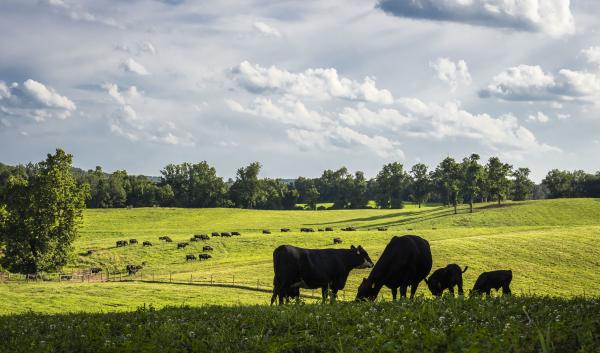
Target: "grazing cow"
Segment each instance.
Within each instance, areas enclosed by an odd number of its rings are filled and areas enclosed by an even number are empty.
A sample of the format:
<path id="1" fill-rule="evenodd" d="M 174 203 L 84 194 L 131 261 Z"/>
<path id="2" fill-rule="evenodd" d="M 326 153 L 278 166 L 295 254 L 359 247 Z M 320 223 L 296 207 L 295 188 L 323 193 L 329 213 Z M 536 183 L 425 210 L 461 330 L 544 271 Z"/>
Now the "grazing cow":
<path id="1" fill-rule="evenodd" d="M 338 237 L 334 237 L 336 238 L 333 238 L 333 243 L 336 244 L 340 244 L 342 243 L 342 239 Z"/>
<path id="2" fill-rule="evenodd" d="M 136 273 L 144 267 L 140 265 L 135 265 L 129 264 L 127 265 L 126 266 L 126 270 L 128 274 L 128 275 L 132 275 Z"/>
<path id="3" fill-rule="evenodd" d="M 384 227 L 380 227 L 376 229 L 379 231 L 386 231 L 389 229 Z"/>
<path id="4" fill-rule="evenodd" d="M 197 234 L 193 236 L 194 239 L 199 240 L 208 240 L 210 239 L 208 235 L 206 234 Z"/>
<path id="5" fill-rule="evenodd" d="M 420 282 L 429 274 L 432 266 L 432 257 L 429 244 L 426 240 L 414 235 L 406 235 L 404 236 L 394 236 L 385 248 L 379 259 L 368 277 L 364 279 L 359 287 L 356 299 L 361 300 L 367 299 L 375 300 L 379 292 L 384 285 L 391 289 L 393 299 L 396 300 L 398 287 L 400 287 L 401 297 L 406 297 L 407 287 L 411 286 L 410 298 L 413 298 Z"/>
<path id="6" fill-rule="evenodd" d="M 230 233 L 232 234 L 230 235 L 236 236 L 240 236 L 241 234 L 240 232 L 234 231 Z"/>
<path id="7" fill-rule="evenodd" d="M 149 241 L 143 241 L 143 245 L 144 247 L 151 246 L 152 246 L 152 243 Z"/>
<path id="8" fill-rule="evenodd" d="M 177 244 L 177 249 L 182 249 L 188 246 L 190 244 L 186 242 L 181 242 Z"/>
<path id="9" fill-rule="evenodd" d="M 204 254 L 199 254 L 198 258 L 200 259 L 198 260 L 207 260 L 213 257 L 209 254 L 206 254 L 202 253 Z"/>
<path id="10" fill-rule="evenodd" d="M 130 239 L 129 242 L 129 244 L 138 244 L 138 241 L 135 239 Z"/>
<path id="11" fill-rule="evenodd" d="M 503 295 L 511 295 L 510 285 L 512 278 L 512 270 L 495 270 L 497 271 L 484 272 L 480 274 L 470 294 L 476 295 L 485 293 L 489 297 L 491 289 L 499 290 L 501 287 Z"/>
<path id="12" fill-rule="evenodd" d="M 219 234 L 223 237 L 230 237 L 233 235 L 229 232 L 222 232 Z"/>
<path id="13" fill-rule="evenodd" d="M 220 236 L 220 233 L 216 232 L 212 232 L 211 235 L 212 237 L 216 237 Z"/>
<path id="14" fill-rule="evenodd" d="M 314 229 L 312 228 L 304 228 L 304 227 L 299 231 L 304 232 L 314 232 Z"/>
<path id="15" fill-rule="evenodd" d="M 166 236 L 162 236 L 158 237 L 159 242 L 160 241 L 162 241 L 166 240 Z"/>
<path id="16" fill-rule="evenodd" d="M 213 247 L 208 245 L 204 245 L 206 246 L 203 246 L 203 251 L 213 251 Z"/>
<path id="17" fill-rule="evenodd" d="M 191 243 L 192 242 L 196 242 L 201 240 L 197 239 L 199 238 L 194 237 L 190 238 Z"/>
<path id="18" fill-rule="evenodd" d="M 333 231 L 333 228 L 331 227 L 327 227 L 326 226 L 325 231 Z"/>
<path id="19" fill-rule="evenodd" d="M 343 228 L 340 230 L 345 231 L 354 231 L 358 230 L 354 227 L 350 226 Z"/>
<path id="20" fill-rule="evenodd" d="M 101 268 L 93 267 L 94 268 L 90 268 L 90 273 L 95 274 L 97 274 L 101 272 L 102 270 Z"/>
<path id="21" fill-rule="evenodd" d="M 280 228 L 281 232 L 290 232 L 290 229 L 288 228 L 281 228 L 281 230 Z"/>
<path id="22" fill-rule="evenodd" d="M 117 241 L 116 242 L 116 247 L 123 247 L 128 245 L 127 241 L 125 240 L 119 240 Z"/>
<path id="23" fill-rule="evenodd" d="M 322 232 L 325 230 L 321 228 L 320 229 L 319 227 L 318 232 Z"/>
<path id="24" fill-rule="evenodd" d="M 169 243 L 174 241 L 169 237 L 167 236 L 165 240 L 165 242 L 168 242 Z"/>
<path id="25" fill-rule="evenodd" d="M 187 254 L 186 257 L 186 261 L 191 261 L 196 260 L 196 256 L 192 254 Z"/>
<path id="26" fill-rule="evenodd" d="M 323 301 L 327 300 L 328 289 L 331 289 L 331 301 L 335 302 L 338 291 L 344 288 L 350 271 L 356 268 L 371 268 L 373 264 L 368 254 L 361 246 L 357 247 L 352 246 L 348 249 L 305 249 L 287 245 L 281 245 L 274 250 L 273 255 L 274 273 L 275 271 L 273 294 L 271 300 L 272 305 L 278 296 L 279 304 L 283 304 L 284 299 L 291 288 L 301 288 L 312 289 L 321 288 Z"/>
<path id="27" fill-rule="evenodd" d="M 267 229 L 261 231 L 263 232 L 261 233 L 266 234 L 271 234 L 271 231 L 269 230 L 265 230 Z"/>
<path id="28" fill-rule="evenodd" d="M 444 290 L 447 289 L 454 295 L 454 286 L 458 286 L 458 294 L 463 296 L 463 284 L 462 273 L 466 272 L 468 268 L 467 265 L 462 271 L 458 264 L 450 264 L 445 267 L 436 270 L 432 274 L 425 282 L 428 286 L 431 293 L 435 296 L 441 296 Z"/>

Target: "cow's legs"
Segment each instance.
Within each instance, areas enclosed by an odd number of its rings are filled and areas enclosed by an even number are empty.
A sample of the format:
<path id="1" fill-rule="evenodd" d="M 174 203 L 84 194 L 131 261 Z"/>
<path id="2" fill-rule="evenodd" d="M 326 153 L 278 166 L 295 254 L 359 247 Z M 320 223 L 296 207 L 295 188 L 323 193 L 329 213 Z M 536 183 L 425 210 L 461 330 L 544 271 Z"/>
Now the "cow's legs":
<path id="1" fill-rule="evenodd" d="M 406 296 L 407 290 L 407 286 L 406 284 L 402 284 L 400 287 L 400 292 L 401 298 L 405 298 Z"/>
<path id="2" fill-rule="evenodd" d="M 461 281 L 459 281 L 457 285 L 458 287 L 458 295 L 460 296 L 464 296 L 463 285 L 462 279 Z"/>
<path id="3" fill-rule="evenodd" d="M 449 287 L 449 291 L 454 297 L 454 286 L 450 286 L 452 287 Z"/>
<path id="4" fill-rule="evenodd" d="M 411 284 L 411 288 L 410 299 L 413 299 L 417 290 L 419 283 L 420 282 L 416 282 L 416 283 Z"/>
<path id="5" fill-rule="evenodd" d="M 322 299 L 323 303 L 325 303 L 327 299 L 328 295 L 328 287 L 326 286 L 324 287 L 322 287 Z"/>
<path id="6" fill-rule="evenodd" d="M 330 297 L 331 301 L 332 304 L 336 302 L 337 298 L 337 291 L 339 290 L 331 288 L 333 289 L 331 289 L 331 293 Z"/>
<path id="7" fill-rule="evenodd" d="M 394 288 L 391 288 L 392 297 L 393 301 L 396 301 L 397 297 L 397 292 L 398 288 L 396 287 L 392 287 Z"/>
<path id="8" fill-rule="evenodd" d="M 511 291 L 509 287 L 509 285 L 506 285 L 502 287 L 503 296 L 504 295 L 511 295 Z"/>

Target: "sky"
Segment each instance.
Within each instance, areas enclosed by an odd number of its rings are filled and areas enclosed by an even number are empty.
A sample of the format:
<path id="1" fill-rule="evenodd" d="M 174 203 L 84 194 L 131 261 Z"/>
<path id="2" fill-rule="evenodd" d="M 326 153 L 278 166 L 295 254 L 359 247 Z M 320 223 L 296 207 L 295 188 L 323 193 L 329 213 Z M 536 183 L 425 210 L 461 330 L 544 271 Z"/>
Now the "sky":
<path id="1" fill-rule="evenodd" d="M 600 0 L 300 0 L 296 1 L 224 0 L 1 0 L 0 7 L 0 162 L 13 164 L 39 161 L 59 147 L 74 155 L 74 165 L 88 170 L 100 164 L 106 171 L 125 169 L 132 174 L 158 175 L 167 163 L 208 161 L 225 178 L 234 176 L 236 169 L 254 161 L 262 162 L 262 176 L 289 178 L 300 176 L 316 177 L 324 170 L 345 166 L 374 177 L 383 164 L 398 160 L 408 168 L 419 161 L 434 166 L 447 156 L 459 159 L 476 152 L 485 160 L 494 155 L 516 167 L 530 167 L 534 181 L 540 181 L 550 169 L 600 171 L 600 19 Z"/>

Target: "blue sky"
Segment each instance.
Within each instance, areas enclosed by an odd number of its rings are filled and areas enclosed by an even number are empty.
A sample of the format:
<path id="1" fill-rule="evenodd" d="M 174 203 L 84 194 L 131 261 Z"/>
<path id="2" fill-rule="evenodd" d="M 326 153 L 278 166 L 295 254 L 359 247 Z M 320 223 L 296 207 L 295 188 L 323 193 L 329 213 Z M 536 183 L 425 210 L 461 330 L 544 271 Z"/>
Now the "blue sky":
<path id="1" fill-rule="evenodd" d="M 397 160 L 409 166 L 420 161 L 433 166 L 448 155 L 459 159 L 475 151 L 485 158 L 496 154 L 516 167 L 529 166 L 538 182 L 550 168 L 599 170 L 600 132 L 600 22 L 594 14 L 600 13 L 600 2 L 592 0 L 405 0 L 234 1 L 2 0 L 0 7 L 0 161 L 12 164 L 39 160 L 59 146 L 74 154 L 76 165 L 88 169 L 100 164 L 108 171 L 122 169 L 156 176 L 166 163 L 207 160 L 225 177 L 233 176 L 237 167 L 256 160 L 263 162 L 263 176 L 276 177 L 317 176 L 325 168 L 347 167 L 374 176 L 384 163 Z"/>

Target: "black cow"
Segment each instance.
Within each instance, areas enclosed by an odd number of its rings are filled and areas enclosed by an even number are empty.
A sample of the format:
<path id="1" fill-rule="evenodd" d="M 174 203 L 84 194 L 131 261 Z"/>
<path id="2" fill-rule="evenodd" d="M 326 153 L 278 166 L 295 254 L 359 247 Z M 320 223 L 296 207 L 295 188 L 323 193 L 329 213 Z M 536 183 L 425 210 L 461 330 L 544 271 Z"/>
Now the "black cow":
<path id="1" fill-rule="evenodd" d="M 233 235 L 229 232 L 222 232 L 219 234 L 223 237 L 230 237 Z"/>
<path id="2" fill-rule="evenodd" d="M 195 255 L 191 254 L 187 254 L 186 257 L 186 261 L 191 261 L 196 260 L 196 259 Z"/>
<path id="3" fill-rule="evenodd" d="M 135 239 L 130 239 L 129 242 L 129 244 L 136 244 L 139 242 Z"/>
<path id="4" fill-rule="evenodd" d="M 236 236 L 240 236 L 241 234 L 240 232 L 234 231 L 230 233 L 232 234 L 230 235 Z"/>
<path id="5" fill-rule="evenodd" d="M 273 294 L 271 300 L 271 305 L 279 297 L 279 304 L 283 304 L 284 299 L 291 288 L 322 289 L 323 302 L 326 302 L 328 290 L 331 289 L 331 302 L 335 301 L 339 290 L 344 289 L 350 270 L 357 268 L 371 268 L 373 264 L 368 254 L 361 246 L 357 247 L 352 246 L 348 249 L 305 249 L 287 245 L 281 245 L 274 250 L 273 255 L 274 273 L 275 271 Z"/>
<path id="6" fill-rule="evenodd" d="M 389 229 L 385 227 L 380 227 L 376 229 L 379 231 L 386 231 Z"/>
<path id="7" fill-rule="evenodd" d="M 152 246 L 152 243 L 149 241 L 143 241 L 143 245 L 144 247 L 151 246 Z"/>
<path id="8" fill-rule="evenodd" d="M 263 232 L 261 233 L 266 234 L 271 234 L 271 231 L 266 229 L 261 231 Z"/>
<path id="9" fill-rule="evenodd" d="M 425 279 L 425 282 L 428 286 L 431 293 L 435 296 L 441 296 L 444 290 L 447 289 L 454 295 L 454 286 L 458 286 L 458 294 L 463 296 L 463 284 L 462 273 L 466 272 L 469 266 L 466 266 L 463 271 L 458 264 L 450 264 L 445 267 L 435 270 L 431 276 L 427 279 Z"/>
<path id="10" fill-rule="evenodd" d="M 125 240 L 119 240 L 117 241 L 116 242 L 116 247 L 123 247 L 128 245 L 128 242 Z"/>
<path id="11" fill-rule="evenodd" d="M 216 232 L 212 232 L 211 235 L 212 237 L 216 237 L 220 236 L 220 233 Z"/>
<path id="12" fill-rule="evenodd" d="M 476 281 L 471 293 L 472 294 L 476 295 L 485 293 L 489 297 L 491 289 L 499 290 L 501 287 L 503 295 L 510 295 L 511 293 L 510 287 L 509 287 L 512 280 L 512 270 L 495 270 L 497 271 L 484 272 L 480 275 Z"/>
<path id="13" fill-rule="evenodd" d="M 200 259 L 198 260 L 207 260 L 211 258 L 212 256 L 210 254 L 206 254 L 202 253 L 204 254 L 199 254 L 198 258 Z"/>
<path id="14" fill-rule="evenodd" d="M 208 235 L 206 234 L 197 234 L 193 236 L 194 239 L 199 240 L 208 240 L 210 239 Z"/>
<path id="15" fill-rule="evenodd" d="M 367 299 L 375 300 L 379 292 L 384 285 L 391 289 L 393 299 L 395 300 L 397 296 L 397 290 L 399 286 L 401 297 L 406 297 L 407 287 L 411 287 L 410 298 L 413 298 L 420 282 L 429 274 L 432 266 L 432 257 L 429 244 L 426 240 L 414 235 L 406 235 L 404 236 L 394 236 L 384 250 L 368 277 L 364 279 L 359 287 L 356 299 L 361 300 Z"/>
<path id="16" fill-rule="evenodd" d="M 135 265 L 129 264 L 127 265 L 126 266 L 126 270 L 128 274 L 128 275 L 132 275 L 136 273 L 144 267 L 140 265 Z"/>
<path id="17" fill-rule="evenodd" d="M 190 240 L 192 242 L 196 242 L 200 241 L 200 239 L 195 237 L 191 237 Z"/>
<path id="18" fill-rule="evenodd" d="M 331 227 L 327 227 L 326 226 L 325 231 L 333 231 L 333 228 Z"/>
<path id="19" fill-rule="evenodd" d="M 177 249 L 181 249 L 186 247 L 190 244 L 186 242 L 181 242 L 177 244 Z"/>
<path id="20" fill-rule="evenodd" d="M 93 274 L 97 274 L 101 272 L 102 270 L 101 268 L 93 267 L 95 268 L 90 268 L 90 272 Z"/>
<path id="21" fill-rule="evenodd" d="M 342 243 L 342 239 L 338 237 L 334 238 L 333 239 L 333 243 L 336 244 L 340 244 Z"/>
<path id="22" fill-rule="evenodd" d="M 288 228 L 281 228 L 280 231 L 283 232 L 290 232 L 290 229 Z"/>
<path id="23" fill-rule="evenodd" d="M 203 247 L 203 251 L 213 251 L 213 247 L 208 245 L 204 246 Z"/>
<path id="24" fill-rule="evenodd" d="M 354 231 L 358 230 L 354 227 L 350 226 L 343 228 L 340 230 L 345 231 Z"/>

